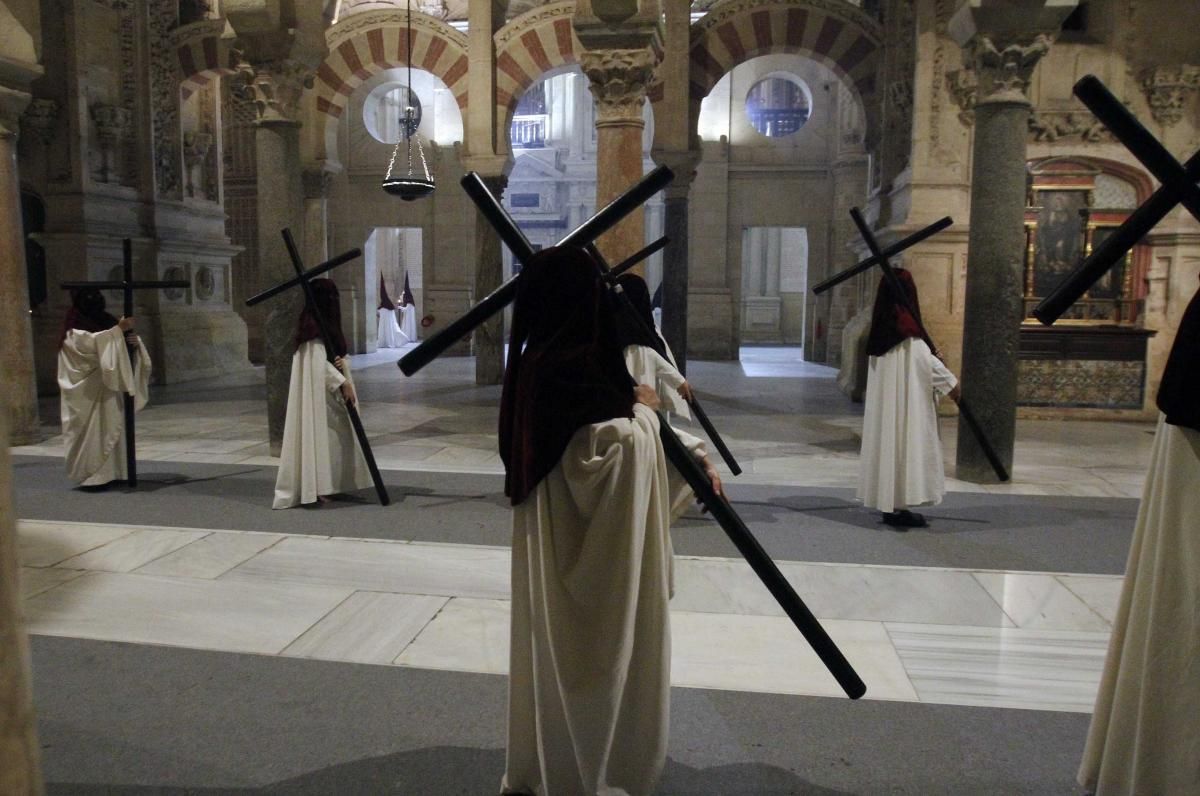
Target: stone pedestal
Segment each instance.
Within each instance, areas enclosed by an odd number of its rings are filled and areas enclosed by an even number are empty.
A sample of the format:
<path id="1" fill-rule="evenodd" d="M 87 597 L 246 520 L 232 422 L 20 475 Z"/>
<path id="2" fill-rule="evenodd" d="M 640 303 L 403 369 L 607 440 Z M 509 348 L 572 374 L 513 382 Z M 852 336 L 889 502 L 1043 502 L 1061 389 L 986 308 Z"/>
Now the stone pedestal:
<path id="1" fill-rule="evenodd" d="M 596 103 L 597 151 L 597 208 L 603 207 L 643 177 L 642 139 L 644 128 L 642 113 L 647 88 L 656 62 L 654 53 L 650 48 L 590 50 L 583 52 L 580 61 Z M 645 213 L 635 210 L 597 241 L 598 246 L 611 265 L 633 254 L 645 245 Z M 640 264 L 632 270 L 643 275 L 644 270 Z"/>
<path id="2" fill-rule="evenodd" d="M 30 660 L 27 636 L 22 625 L 22 610 L 19 583 L 17 532 L 12 489 L 12 469 L 8 446 L 4 441 L 7 437 L 8 425 L 6 413 L 0 413 L 0 793 L 37 796 L 43 792 L 34 711 L 31 691 Z"/>
<path id="3" fill-rule="evenodd" d="M 0 340 L 5 341 L 0 348 L 0 369 L 4 374 L 4 411 L 10 423 L 10 445 L 29 444 L 40 440 L 40 435 L 25 256 L 16 155 L 15 113 L 7 121 L 0 115 Z M 16 93 L 0 89 L 7 94 Z"/>
<path id="4" fill-rule="evenodd" d="M 500 286 L 503 276 L 502 244 L 498 234 L 482 214 L 476 213 L 475 238 L 475 255 L 474 302 L 478 303 Z M 504 346 L 503 331 L 504 313 L 498 313 L 476 329 L 472 338 L 472 350 L 475 360 L 477 385 L 492 385 L 501 383 L 505 365 L 503 355 Z M 507 183 L 507 176 L 483 176 L 484 183 L 492 194 L 498 198 L 502 195 Z"/>

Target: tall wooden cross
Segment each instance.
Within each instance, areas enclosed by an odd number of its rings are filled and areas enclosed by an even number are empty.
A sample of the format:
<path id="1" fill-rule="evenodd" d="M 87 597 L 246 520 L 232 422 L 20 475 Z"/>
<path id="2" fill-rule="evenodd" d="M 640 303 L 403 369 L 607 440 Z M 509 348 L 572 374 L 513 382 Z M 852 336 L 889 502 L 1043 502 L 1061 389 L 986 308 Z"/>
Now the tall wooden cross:
<path id="1" fill-rule="evenodd" d="M 121 290 L 123 295 L 122 316 L 133 317 L 133 291 L 143 289 L 188 288 L 192 285 L 189 280 L 133 280 L 132 241 L 129 237 L 123 240 L 123 279 L 119 281 L 67 282 L 59 284 L 62 289 L 75 290 L 88 288 L 102 290 Z M 127 484 L 131 487 L 137 487 L 136 443 L 134 398 L 131 393 L 123 393 L 125 443 L 127 472 Z M 136 348 L 130 347 L 128 353 L 133 364 Z"/>
<path id="2" fill-rule="evenodd" d="M 658 416 L 664 453 L 719 524 L 849 697 L 856 700 L 866 692 L 865 684 L 725 497 L 714 490 L 708 477 L 678 437 L 660 412 Z M 663 166 L 648 175 L 569 235 L 559 244 L 586 248 L 601 234 L 672 180 L 673 174 Z M 463 186 L 501 238 L 519 259 L 533 251 L 515 223 L 482 182 L 468 175 L 463 181 Z M 418 368 L 426 364 L 451 344 L 515 298 L 518 274 L 444 331 L 442 335 L 454 330 L 445 344 L 408 363 Z M 410 373 L 403 358 L 399 364 L 406 374 Z"/>
<path id="3" fill-rule="evenodd" d="M 304 293 L 307 308 L 317 322 L 328 361 L 332 362 L 336 355 L 328 325 L 317 304 L 310 280 L 342 264 L 361 256 L 361 249 L 354 248 L 306 271 L 290 230 L 285 228 L 281 234 L 297 276 L 245 300 L 246 306 L 253 306 L 290 288 L 300 286 Z M 348 402 L 343 402 L 367 466 L 375 489 L 381 505 L 386 506 L 391 501 L 383 483 L 360 417 L 354 405 Z"/>
<path id="4" fill-rule="evenodd" d="M 1118 262 L 1123 260 L 1128 251 L 1163 218 L 1180 203 L 1200 221 L 1200 189 L 1196 186 L 1200 175 L 1200 152 L 1196 153 L 1182 166 L 1095 76 L 1087 75 L 1075 84 L 1073 92 L 1160 182 L 1161 186 L 1110 235 L 1070 274 L 1035 307 L 1033 315 L 1045 325 L 1051 325 L 1098 280 Z"/>

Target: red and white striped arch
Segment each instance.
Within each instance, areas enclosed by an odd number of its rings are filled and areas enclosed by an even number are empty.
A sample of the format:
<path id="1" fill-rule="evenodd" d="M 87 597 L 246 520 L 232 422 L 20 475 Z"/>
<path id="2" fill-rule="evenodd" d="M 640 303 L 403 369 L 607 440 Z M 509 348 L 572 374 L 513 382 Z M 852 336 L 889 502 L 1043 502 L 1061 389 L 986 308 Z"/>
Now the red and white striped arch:
<path id="1" fill-rule="evenodd" d="M 583 48 L 573 30 L 572 22 L 575 6 L 574 0 L 559 0 L 533 9 L 515 18 L 499 30 L 494 37 L 496 53 L 496 136 L 498 141 L 507 141 L 512 118 L 521 95 L 540 80 L 578 62 L 579 54 Z"/>
<path id="2" fill-rule="evenodd" d="M 354 91 L 367 80 L 385 70 L 406 66 L 409 62 L 409 33 L 403 11 L 376 11 L 352 15 L 325 31 L 329 54 L 318 68 L 316 78 L 316 110 L 325 122 L 325 133 L 319 144 L 325 151 L 318 153 L 318 160 L 332 155 L 336 150 L 337 123 L 344 112 Z M 412 13 L 411 51 L 412 66 L 430 73 L 439 78 L 453 94 L 460 109 L 465 108 L 467 100 L 467 40 L 465 36 L 436 18 L 416 12 Z"/>
<path id="3" fill-rule="evenodd" d="M 882 31 L 878 22 L 849 3 L 833 3 L 820 0 L 720 0 L 691 28 L 689 93 L 694 113 L 698 113 L 699 103 L 725 74 L 741 63 L 762 55 L 778 53 L 792 53 L 810 57 L 824 64 L 845 80 L 868 110 L 874 105 L 865 99 L 874 93 L 882 45 Z"/>
<path id="4" fill-rule="evenodd" d="M 179 28 L 173 32 L 172 43 L 176 52 L 180 81 L 181 100 L 186 100 L 197 90 L 219 75 L 232 75 L 238 66 L 239 54 L 232 46 L 232 40 L 221 37 L 225 24 L 223 20 L 205 20 Z"/>

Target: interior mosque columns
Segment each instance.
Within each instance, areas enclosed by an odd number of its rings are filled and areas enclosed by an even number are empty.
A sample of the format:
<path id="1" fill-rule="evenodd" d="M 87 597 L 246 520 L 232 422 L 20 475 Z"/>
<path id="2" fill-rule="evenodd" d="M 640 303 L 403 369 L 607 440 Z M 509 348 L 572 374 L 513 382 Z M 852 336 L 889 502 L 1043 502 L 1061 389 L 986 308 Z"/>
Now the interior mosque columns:
<path id="1" fill-rule="evenodd" d="M 643 133 L 645 125 L 643 111 L 650 83 L 662 52 L 661 10 L 657 0 L 639 0 L 633 3 L 616 0 L 579 0 L 573 20 L 574 29 L 585 49 L 578 60 L 588 80 L 596 106 L 597 147 L 596 162 L 597 184 L 597 208 L 607 204 L 643 176 Z M 645 213 L 634 212 L 596 242 L 610 263 L 619 262 L 645 245 Z"/>
<path id="2" fill-rule="evenodd" d="M 32 332 L 17 157 L 17 141 L 22 115 L 31 100 L 30 83 L 43 74 L 43 68 L 39 65 L 40 19 L 36 3 L 0 3 L 0 23 L 5 31 L 0 47 L 5 66 L 0 78 L 0 339 L 6 341 L 0 349 L 0 370 L 4 371 L 6 386 L 2 410 L 8 419 L 11 444 L 29 444 L 40 438 Z"/>
<path id="3" fill-rule="evenodd" d="M 701 156 L 698 150 L 656 151 L 654 157 L 656 162 L 671 169 L 676 177 L 665 191 L 665 214 L 664 233 L 671 241 L 663 253 L 662 296 L 662 334 L 675 355 L 680 371 L 686 375 L 688 345 L 689 241 L 689 195 Z"/>
<path id="4" fill-rule="evenodd" d="M 1031 104 L 1027 92 L 1034 67 L 1050 48 L 1052 37 L 1076 3 L 1057 0 L 1024 4 L 1018 12 L 1011 3 L 988 0 L 971 0 L 958 9 L 948 25 L 977 81 L 972 152 L 970 225 L 964 315 L 962 391 L 1004 465 L 1011 470 L 1015 438 L 1019 337 L 1023 316 L 1026 183 L 1026 142 Z M 960 422 L 956 457 L 958 478 L 979 482 L 995 480 L 995 475 L 977 440 Z"/>
<path id="5" fill-rule="evenodd" d="M 313 87 L 313 74 L 324 51 L 323 20 L 306 18 L 305 3 L 287 10 L 299 15 L 288 16 L 278 0 L 235 0 L 226 4 L 225 11 L 243 51 L 244 62 L 239 68 L 237 91 L 255 108 L 255 145 L 259 291 L 294 276 L 294 269 L 279 232 L 288 227 L 299 241 L 305 241 L 305 202 L 300 145 L 301 101 L 305 89 Z M 277 455 L 282 441 L 292 357 L 291 341 L 303 297 L 299 290 L 289 290 L 271 300 L 264 325 L 264 359 L 266 367 L 269 442 L 272 455 Z"/>

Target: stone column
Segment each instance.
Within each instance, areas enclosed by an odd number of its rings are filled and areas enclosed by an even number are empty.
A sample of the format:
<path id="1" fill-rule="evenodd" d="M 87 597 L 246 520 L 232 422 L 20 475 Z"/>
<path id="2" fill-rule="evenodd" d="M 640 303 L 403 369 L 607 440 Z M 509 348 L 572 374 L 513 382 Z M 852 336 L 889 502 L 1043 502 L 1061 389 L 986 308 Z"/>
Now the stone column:
<path id="1" fill-rule="evenodd" d="M 975 109 L 963 348 L 962 393 L 1003 463 L 1011 472 L 1015 435 L 1019 335 L 1022 321 L 1026 139 L 1031 105 L 1026 93 L 1033 69 L 1050 47 L 1049 31 L 1056 30 L 1071 9 L 1068 5 L 1016 13 L 999 3 L 971 0 L 952 17 L 949 31 L 964 50 L 964 59 L 974 70 L 977 86 Z M 993 482 L 997 479 L 973 434 L 960 419 L 957 448 L 957 478 L 979 482 Z"/>
<path id="2" fill-rule="evenodd" d="M 656 62 L 654 51 L 649 46 L 636 49 L 585 50 L 581 55 L 580 63 L 589 83 L 596 105 L 597 149 L 597 208 L 603 207 L 643 176 L 642 142 L 644 127 L 642 112 L 647 90 Z M 645 212 L 635 211 L 598 240 L 599 248 L 612 265 L 645 246 Z M 640 264 L 633 271 L 644 272 Z"/>
<path id="3" fill-rule="evenodd" d="M 699 150 L 656 153 L 656 161 L 674 171 L 675 178 L 665 191 L 664 233 L 671 241 L 663 252 L 662 333 L 676 358 L 680 371 L 686 375 L 687 354 L 689 242 L 689 192 L 696 175 L 696 169 L 700 159 Z"/>
<path id="4" fill-rule="evenodd" d="M 23 227 L 22 223 L 17 155 L 18 119 L 31 98 L 27 93 L 0 86 L 0 341 L 0 370 L 4 375 L 5 384 L 3 410 L 10 425 L 10 445 L 30 444 L 39 440 L 40 435 Z"/>
<path id="5" fill-rule="evenodd" d="M 255 140 L 259 269 L 257 292 L 293 277 L 295 273 L 281 236 L 281 229 L 289 228 L 301 248 L 306 243 L 304 192 L 299 144 L 300 124 L 297 115 L 298 102 L 305 83 L 311 80 L 305 68 L 295 60 L 278 60 L 247 65 L 242 71 L 243 89 L 255 103 L 257 112 Z M 263 332 L 266 372 L 270 450 L 276 456 L 281 446 L 286 411 L 294 333 L 298 314 L 303 304 L 303 293 L 294 288 L 269 300 Z"/>
<path id="6" fill-rule="evenodd" d="M 312 267 L 329 258 L 327 227 L 328 223 L 328 197 L 333 177 L 332 173 L 320 168 L 307 168 L 302 172 L 303 194 L 304 237 L 301 250 L 306 266 Z"/>
<path id="7" fill-rule="evenodd" d="M 481 213 L 475 213 L 475 253 L 474 304 L 479 302 L 501 285 L 503 275 L 502 244 L 496 231 Z M 476 385 L 492 385 L 501 383 L 504 371 L 503 336 L 504 314 L 498 313 L 475 330 L 472 339 L 472 351 L 475 359 Z M 507 184 L 507 177 L 503 175 L 482 177 L 487 188 L 498 198 L 502 196 Z"/>

